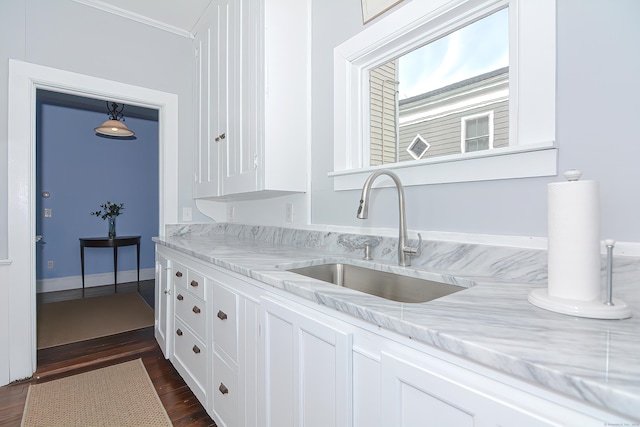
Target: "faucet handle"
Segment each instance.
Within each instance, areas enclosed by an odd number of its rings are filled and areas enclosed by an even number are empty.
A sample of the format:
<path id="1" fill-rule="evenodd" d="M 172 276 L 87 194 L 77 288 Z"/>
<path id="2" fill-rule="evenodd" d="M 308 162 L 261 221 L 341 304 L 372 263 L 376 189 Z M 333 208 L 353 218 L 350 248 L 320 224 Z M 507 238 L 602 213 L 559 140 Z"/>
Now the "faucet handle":
<path id="1" fill-rule="evenodd" d="M 422 240 L 421 234 L 417 232 L 418 238 L 418 246 L 416 247 L 407 246 L 403 248 L 403 250 L 406 254 L 413 255 L 417 257 L 421 256 Z"/>

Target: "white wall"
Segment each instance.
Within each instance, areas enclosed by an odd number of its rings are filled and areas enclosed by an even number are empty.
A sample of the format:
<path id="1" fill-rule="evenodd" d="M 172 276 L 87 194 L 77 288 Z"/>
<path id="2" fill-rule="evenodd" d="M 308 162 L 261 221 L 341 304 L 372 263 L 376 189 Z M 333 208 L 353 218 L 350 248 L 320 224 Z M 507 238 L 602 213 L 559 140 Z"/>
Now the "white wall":
<path id="1" fill-rule="evenodd" d="M 191 193 L 193 156 L 192 93 L 192 47 L 190 38 L 166 31 L 98 10 L 70 0 L 3 0 L 0 5 L 0 81 L 0 177 L 0 259 L 7 257 L 7 205 L 12 202 L 7 200 L 7 93 L 8 59 L 10 58 L 176 94 L 179 96 L 179 177 L 180 210 L 183 206 L 194 206 Z M 204 218 L 194 208 L 195 220 Z"/>
<path id="2" fill-rule="evenodd" d="M 640 229 L 638 225 L 640 169 L 637 165 L 640 154 L 637 125 L 637 101 L 640 97 L 640 56 L 635 53 L 640 41 L 640 28 L 634 20 L 640 16 L 640 3 L 635 0 L 616 0 L 604 3 L 598 0 L 557 0 L 558 51 L 557 76 L 557 134 L 559 149 L 559 171 L 575 168 L 583 170 L 583 178 L 600 181 L 602 210 L 602 235 L 619 241 L 640 242 Z M 332 49 L 363 28 L 360 12 L 360 0 L 316 0 L 313 5 L 312 150 L 312 197 L 311 214 L 313 223 L 358 227 L 397 228 L 397 201 L 394 189 L 377 190 L 370 209 L 370 219 L 363 221 L 355 219 L 360 191 L 333 192 L 333 182 L 326 174 L 333 169 L 332 129 L 333 124 L 332 75 Z M 409 228 L 415 230 L 520 236 L 546 237 L 546 185 L 559 177 L 501 181 L 435 185 L 406 188 L 407 220 Z"/>
<path id="3" fill-rule="evenodd" d="M 640 2 L 633 0 L 614 0 L 605 4 L 597 0 L 558 0 L 557 136 L 560 149 L 559 171 L 575 167 L 584 171 L 584 178 L 600 180 L 602 205 L 602 234 L 620 241 L 640 242 L 640 230 L 636 219 L 639 206 L 636 183 L 640 181 L 640 169 L 636 165 L 640 150 L 637 138 L 636 100 L 640 98 L 640 57 L 634 54 L 640 39 L 640 28 L 631 19 L 640 15 Z M 102 12 L 69 0 L 7 0 L 0 5 L 0 59 L 0 216 L 0 259 L 6 258 L 6 229 L 7 59 L 12 58 L 174 93 L 180 96 L 179 209 L 193 207 L 194 221 L 206 220 L 191 199 L 193 151 L 191 75 L 191 41 L 187 38 Z M 310 214 L 306 213 L 305 196 L 237 203 L 236 222 L 264 223 L 266 206 L 271 223 L 281 222 L 285 204 L 292 202 L 298 215 L 294 225 L 301 225 L 309 215 L 313 226 L 369 227 L 392 229 L 398 225 L 395 190 L 376 190 L 369 220 L 363 221 L 355 219 L 359 191 L 333 192 L 333 181 L 326 174 L 333 169 L 333 72 L 332 49 L 363 29 L 360 0 L 314 0 L 312 6 L 312 129 Z M 546 184 L 558 178 L 538 178 L 506 181 L 436 185 L 406 188 L 408 227 L 413 230 L 546 237 Z M 112 62 L 97 54 L 96 49 L 109 47 L 118 51 L 119 59 Z M 216 220 L 227 220 L 223 215 L 216 215 Z"/>

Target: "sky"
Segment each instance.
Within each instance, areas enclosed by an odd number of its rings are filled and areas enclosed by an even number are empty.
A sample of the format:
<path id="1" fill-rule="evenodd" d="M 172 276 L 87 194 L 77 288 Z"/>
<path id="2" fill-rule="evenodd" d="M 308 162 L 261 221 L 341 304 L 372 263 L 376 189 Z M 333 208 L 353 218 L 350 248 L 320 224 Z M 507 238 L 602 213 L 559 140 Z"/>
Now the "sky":
<path id="1" fill-rule="evenodd" d="M 398 68 L 399 84 L 398 89 L 401 100 L 440 88 L 459 81 L 509 65 L 508 51 L 509 51 L 508 9 L 504 9 L 458 30 L 443 38 L 435 41 L 400 58 Z"/>

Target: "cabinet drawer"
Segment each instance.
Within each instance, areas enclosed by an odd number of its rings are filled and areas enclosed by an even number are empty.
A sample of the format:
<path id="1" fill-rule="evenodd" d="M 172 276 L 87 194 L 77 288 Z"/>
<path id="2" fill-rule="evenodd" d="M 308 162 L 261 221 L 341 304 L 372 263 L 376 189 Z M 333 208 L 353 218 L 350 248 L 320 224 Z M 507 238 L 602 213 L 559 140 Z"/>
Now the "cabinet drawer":
<path id="1" fill-rule="evenodd" d="M 214 282 L 213 297 L 213 316 L 214 330 L 213 334 L 215 343 L 221 349 L 232 359 L 237 362 L 237 338 L 238 326 L 237 317 L 238 295 L 226 288 Z"/>
<path id="2" fill-rule="evenodd" d="M 174 343 L 174 349 L 173 353 L 174 359 L 177 363 L 176 367 L 183 377 L 185 381 L 196 395 L 201 402 L 206 402 L 207 366 L 207 349 L 204 343 L 191 333 L 184 323 L 175 318 Z"/>
<path id="3" fill-rule="evenodd" d="M 186 285 L 188 274 L 188 269 L 183 265 L 173 261 L 173 273 L 172 271 L 173 282 L 176 287 L 180 286 L 181 287 L 186 287 Z"/>
<path id="4" fill-rule="evenodd" d="M 218 416 L 223 425 L 229 427 L 238 425 L 239 407 L 239 400 L 238 377 L 236 373 L 219 355 L 214 352 L 213 369 L 213 382 L 212 387 L 214 411 Z"/>
<path id="5" fill-rule="evenodd" d="M 194 331 L 199 338 L 204 340 L 206 336 L 206 310 L 204 301 L 203 301 L 184 289 L 176 288 L 175 290 L 174 313 L 187 325 Z"/>
<path id="6" fill-rule="evenodd" d="M 190 269 L 179 263 L 174 263 L 173 271 L 174 269 L 173 278 L 176 288 L 180 288 L 188 290 L 201 299 L 205 301 L 205 280 L 203 275 Z"/>
<path id="7" fill-rule="evenodd" d="M 199 273 L 189 270 L 188 279 L 185 285 L 192 293 L 202 300 L 205 300 L 205 280 L 203 275 Z"/>

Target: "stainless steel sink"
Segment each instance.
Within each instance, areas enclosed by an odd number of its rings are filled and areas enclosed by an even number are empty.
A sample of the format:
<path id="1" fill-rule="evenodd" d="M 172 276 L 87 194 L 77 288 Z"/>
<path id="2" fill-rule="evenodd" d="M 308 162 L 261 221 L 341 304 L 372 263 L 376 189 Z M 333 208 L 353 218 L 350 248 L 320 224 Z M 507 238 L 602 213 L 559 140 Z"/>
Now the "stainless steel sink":
<path id="1" fill-rule="evenodd" d="M 394 301 L 409 303 L 418 303 L 430 301 L 465 289 L 465 287 L 386 272 L 340 263 L 332 263 L 291 269 L 286 270 L 305 276 Z"/>

